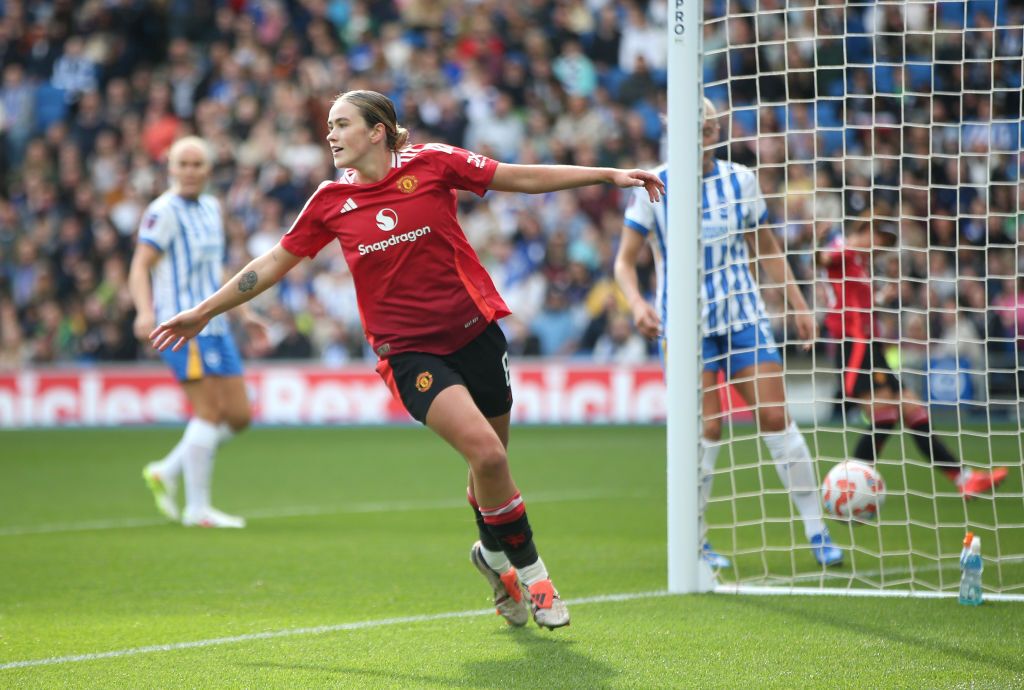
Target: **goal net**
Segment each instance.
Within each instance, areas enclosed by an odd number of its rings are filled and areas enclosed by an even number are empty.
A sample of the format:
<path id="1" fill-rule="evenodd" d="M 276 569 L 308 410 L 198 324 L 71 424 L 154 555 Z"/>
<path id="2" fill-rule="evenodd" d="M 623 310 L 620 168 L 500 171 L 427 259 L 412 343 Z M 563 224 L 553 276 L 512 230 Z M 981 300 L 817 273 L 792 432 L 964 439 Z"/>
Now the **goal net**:
<path id="1" fill-rule="evenodd" d="M 750 247 L 750 266 L 785 370 L 786 404 L 813 457 L 815 487 L 834 464 L 864 454 L 864 436 L 887 489 L 878 520 L 861 524 L 824 517 L 833 541 L 843 550 L 843 564 L 823 568 L 813 556 L 800 514 L 776 469 L 778 461 L 754 423 L 766 401 L 741 399 L 743 387 L 763 395 L 765 374 L 719 376 L 714 389 L 723 411 L 703 417 L 720 423 L 721 432 L 704 519 L 708 542 L 731 563 L 717 571 L 718 590 L 749 591 L 774 587 L 847 592 L 950 594 L 958 588 L 960 547 L 966 530 L 982 537 L 985 593 L 1024 599 L 1024 494 L 1022 490 L 1022 387 L 1024 379 L 1024 184 L 1021 178 L 1024 5 L 1008 0 L 953 2 L 802 0 L 713 0 L 704 5 L 703 88 L 719 113 L 721 131 L 716 158 L 751 168 L 757 178 L 772 233 L 793 274 L 785 283 L 773 275 L 760 232 L 732 228 Z M 997 489 L 967 500 L 949 471 L 943 471 L 944 450 L 976 474 L 1006 467 L 1007 476 Z M 841 259 L 859 241 L 871 312 L 868 330 L 859 333 L 848 319 L 857 308 L 847 284 L 857 280 L 855 261 Z M 801 338 L 787 282 L 797 285 L 819 329 L 813 340 Z M 743 310 L 743 281 L 716 277 L 733 317 Z M 721 194 L 705 194 L 705 219 L 736 207 L 728 188 Z M 851 347 L 859 342 L 864 352 L 861 377 L 851 373 Z M 881 402 L 892 385 L 885 366 L 900 380 L 891 405 Z M 728 369 L 723 356 L 698 354 L 702 370 L 713 360 Z M 753 349 L 736 338 L 729 353 Z"/>

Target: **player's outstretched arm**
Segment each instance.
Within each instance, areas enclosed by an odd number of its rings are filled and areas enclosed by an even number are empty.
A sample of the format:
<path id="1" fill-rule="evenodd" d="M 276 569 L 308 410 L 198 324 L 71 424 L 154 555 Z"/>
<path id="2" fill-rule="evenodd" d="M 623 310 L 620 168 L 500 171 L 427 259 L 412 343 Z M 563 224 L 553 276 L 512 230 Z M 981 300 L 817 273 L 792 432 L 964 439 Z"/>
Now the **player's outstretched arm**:
<path id="1" fill-rule="evenodd" d="M 276 283 L 303 258 L 290 253 L 279 243 L 269 251 L 252 261 L 215 293 L 195 307 L 184 311 L 157 326 L 149 336 L 156 349 L 163 350 L 173 346 L 173 350 L 179 350 L 187 340 L 197 335 L 212 318 L 250 300 Z"/>
<path id="2" fill-rule="evenodd" d="M 659 177 L 652 173 L 640 169 L 629 170 L 563 165 L 523 165 L 499 163 L 489 187 L 493 190 L 526 193 L 543 193 L 605 183 L 613 184 L 619 187 L 645 187 L 652 203 L 659 201 L 664 191 L 664 186 Z"/>

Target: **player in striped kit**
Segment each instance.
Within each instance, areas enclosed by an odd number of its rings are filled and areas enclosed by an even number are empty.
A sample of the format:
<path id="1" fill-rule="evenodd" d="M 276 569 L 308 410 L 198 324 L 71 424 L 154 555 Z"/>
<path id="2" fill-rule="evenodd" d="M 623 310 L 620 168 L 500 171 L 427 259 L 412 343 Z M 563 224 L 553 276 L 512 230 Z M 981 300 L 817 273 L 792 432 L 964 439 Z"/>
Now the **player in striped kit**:
<path id="1" fill-rule="evenodd" d="M 832 543 L 823 520 L 814 462 L 801 432 L 787 414 L 782 359 L 772 336 L 757 283 L 749 269 L 750 260 L 757 257 L 774 284 L 783 285 L 795 318 L 799 338 L 810 343 L 815 334 L 814 321 L 771 228 L 764 225 L 768 215 L 755 175 L 746 167 L 715 158 L 713 147 L 718 143 L 720 128 L 713 104 L 705 98 L 702 221 L 704 268 L 702 288 L 703 424 L 700 459 L 701 477 L 701 514 L 711 493 L 712 479 L 721 439 L 721 405 L 718 382 L 719 371 L 756 411 L 759 430 L 773 458 L 780 477 L 800 515 L 814 556 L 821 566 L 840 565 L 844 553 Z M 638 330 L 648 338 L 662 338 L 667 315 L 666 290 L 667 195 L 657 204 L 634 192 L 626 211 L 622 236 L 615 264 L 615 276 L 631 307 Z M 655 262 L 657 281 L 656 305 L 648 304 L 640 291 L 636 272 L 638 256 L 645 242 L 650 242 Z M 731 563 L 705 540 L 702 547 L 705 560 L 714 567 L 728 567 Z M 668 188 L 667 165 L 655 170 Z M 658 341 L 666 364 L 664 340 Z"/>
<path id="2" fill-rule="evenodd" d="M 136 309 L 135 335 L 146 340 L 155 324 L 199 303 L 219 288 L 224 267 L 225 243 L 221 207 L 213 196 L 203 193 L 211 172 L 211 155 L 205 140 L 192 136 L 177 140 L 169 150 L 168 161 L 172 187 L 149 205 L 143 216 L 130 271 L 129 286 Z M 228 317 L 220 316 L 211 320 L 200 335 L 181 351 L 160 353 L 182 386 L 193 412 L 180 441 L 162 460 L 145 465 L 143 476 L 153 493 L 158 509 L 167 517 L 188 526 L 243 528 L 245 519 L 220 512 L 211 506 L 210 497 L 213 462 L 216 448 L 249 425 L 250 407 L 242 375 L 241 359 L 229 329 Z M 180 515 L 176 498 L 178 480 L 183 474 L 185 487 L 185 511 Z M 252 326 L 259 323 L 246 315 Z"/>

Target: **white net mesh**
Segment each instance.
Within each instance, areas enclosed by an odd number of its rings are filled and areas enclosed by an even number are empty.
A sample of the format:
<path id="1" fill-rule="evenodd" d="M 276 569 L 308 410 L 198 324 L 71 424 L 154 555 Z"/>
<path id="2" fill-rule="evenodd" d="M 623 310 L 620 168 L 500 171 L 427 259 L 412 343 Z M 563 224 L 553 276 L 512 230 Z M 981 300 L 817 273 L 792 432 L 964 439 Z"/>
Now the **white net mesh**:
<path id="1" fill-rule="evenodd" d="M 775 470 L 776 462 L 752 419 L 774 424 L 764 371 L 752 375 L 741 357 L 714 387 L 724 411 L 704 416 L 722 428 L 712 494 L 706 509 L 707 538 L 732 564 L 718 571 L 720 583 L 951 592 L 958 586 L 960 545 L 966 529 L 982 535 L 986 591 L 1024 594 L 1024 512 L 1021 390 L 1024 383 L 1024 208 L 1021 91 L 1024 80 L 1024 4 L 1010 0 L 958 2 L 842 2 L 838 0 L 706 0 L 704 36 L 704 87 L 721 116 L 722 135 L 716 157 L 754 170 L 767 210 L 766 220 L 820 329 L 810 352 L 802 350 L 790 290 L 769 268 L 761 238 L 747 246 L 762 249 L 761 261 L 750 260 L 785 371 L 787 405 L 815 459 L 817 482 L 836 462 L 864 454 L 861 439 L 872 432 L 872 416 L 885 423 L 882 362 L 862 378 L 857 395 L 849 390 L 852 349 L 857 342 L 892 369 L 901 382 L 894 405 L 901 418 L 890 436 L 874 433 L 868 446 L 887 485 L 887 496 L 878 521 L 860 525 L 825 519 L 833 539 L 844 551 L 844 564 L 823 569 L 813 557 L 798 511 Z M 837 303 L 857 276 L 843 255 L 859 238 L 863 241 L 873 331 L 855 333 Z M 1009 474 L 998 488 L 966 501 L 951 473 L 936 469 L 929 454 L 944 458 L 938 442 L 977 476 L 1003 466 Z M 722 356 L 705 352 L 701 368 L 717 363 L 724 369 L 745 346 L 738 337 Z M 721 209 L 735 209 L 727 188 L 720 198 L 705 192 L 705 223 Z M 730 295 L 705 295 L 706 304 L 734 304 L 743 282 L 722 280 Z M 914 406 L 914 397 L 922 399 L 936 443 L 930 448 Z M 705 259 L 710 262 L 715 248 L 705 227 Z M 731 226 L 729 234 L 758 237 L 758 232 Z M 736 396 L 740 391 L 756 391 L 747 405 Z M 877 405 L 873 411 L 853 402 L 855 397 Z M 705 264 L 704 282 L 718 270 Z"/>

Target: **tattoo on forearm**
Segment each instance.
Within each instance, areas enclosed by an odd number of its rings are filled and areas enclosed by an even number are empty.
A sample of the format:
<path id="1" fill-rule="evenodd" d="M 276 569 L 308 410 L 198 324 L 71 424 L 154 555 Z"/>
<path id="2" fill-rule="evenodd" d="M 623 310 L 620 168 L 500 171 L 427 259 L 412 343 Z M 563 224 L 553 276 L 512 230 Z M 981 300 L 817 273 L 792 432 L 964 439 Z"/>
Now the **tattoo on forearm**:
<path id="1" fill-rule="evenodd" d="M 238 284 L 239 291 L 243 293 L 253 289 L 256 285 L 257 281 L 257 275 L 255 271 L 248 271 L 240 277 Z"/>

